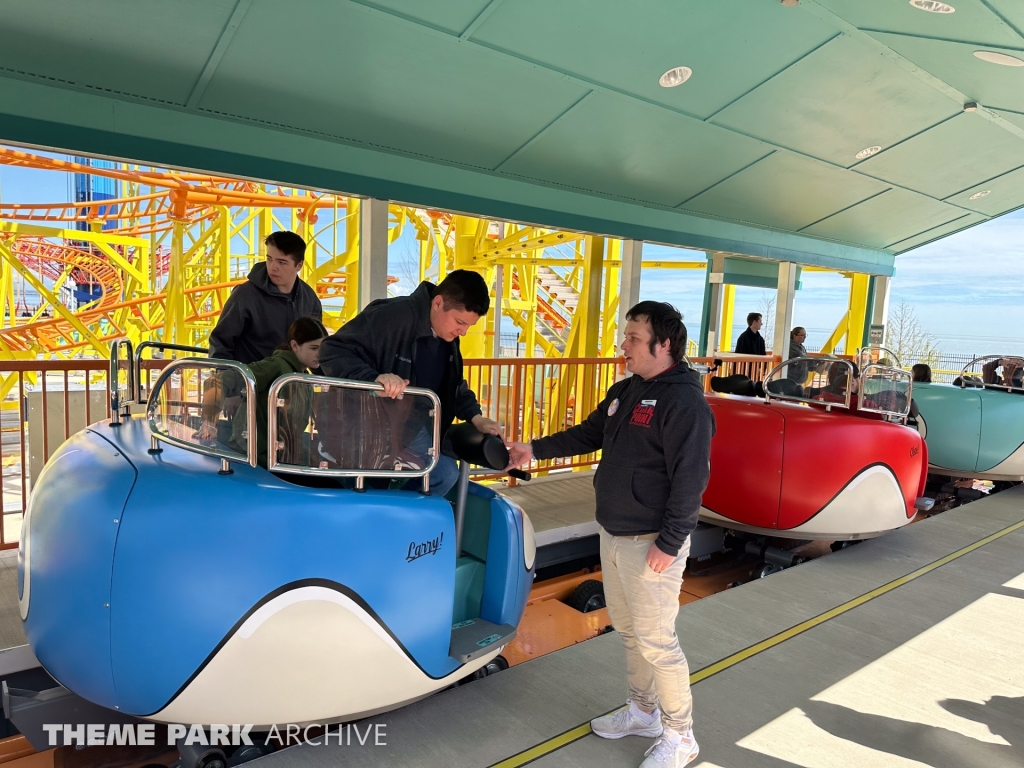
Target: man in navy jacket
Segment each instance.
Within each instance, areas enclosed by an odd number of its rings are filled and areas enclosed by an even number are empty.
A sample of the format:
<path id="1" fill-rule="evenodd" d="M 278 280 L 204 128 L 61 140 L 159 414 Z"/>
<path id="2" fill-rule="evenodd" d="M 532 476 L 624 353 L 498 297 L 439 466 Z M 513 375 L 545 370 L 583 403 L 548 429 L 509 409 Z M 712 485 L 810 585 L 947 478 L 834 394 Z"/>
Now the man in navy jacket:
<path id="1" fill-rule="evenodd" d="M 762 355 L 767 355 L 766 347 L 764 338 L 760 335 L 759 331 L 762 326 L 762 315 L 759 313 L 749 313 L 747 317 L 748 328 L 738 337 L 736 345 L 735 352 L 739 354 Z"/>

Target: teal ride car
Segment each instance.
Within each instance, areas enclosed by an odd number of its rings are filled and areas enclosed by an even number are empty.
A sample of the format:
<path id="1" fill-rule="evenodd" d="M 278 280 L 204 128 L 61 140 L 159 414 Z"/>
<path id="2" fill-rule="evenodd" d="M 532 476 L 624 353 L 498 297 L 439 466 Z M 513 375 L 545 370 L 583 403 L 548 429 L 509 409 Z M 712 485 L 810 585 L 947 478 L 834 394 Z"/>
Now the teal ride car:
<path id="1" fill-rule="evenodd" d="M 994 355 L 973 359 L 952 384 L 932 383 L 915 383 L 913 392 L 917 428 L 925 439 L 929 450 L 930 472 L 951 477 L 1004 481 L 1024 481 L 1024 387 L 1020 378 L 1024 369 L 1024 360 L 1018 357 Z"/>

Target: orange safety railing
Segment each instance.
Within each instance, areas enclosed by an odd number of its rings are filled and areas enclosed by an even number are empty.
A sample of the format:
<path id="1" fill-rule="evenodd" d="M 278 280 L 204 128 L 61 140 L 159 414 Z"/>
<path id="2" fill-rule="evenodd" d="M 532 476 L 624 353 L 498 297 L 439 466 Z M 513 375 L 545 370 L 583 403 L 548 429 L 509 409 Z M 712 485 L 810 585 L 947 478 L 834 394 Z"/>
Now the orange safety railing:
<path id="1" fill-rule="evenodd" d="M 2 470 L 0 481 L 0 508 L 3 512 L 0 527 L 0 549 L 17 548 L 21 525 L 32 483 L 47 460 L 65 440 L 89 424 L 109 416 L 109 398 L 107 394 L 108 361 L 92 359 L 68 361 L 0 361 L 0 391 L 4 396 L 0 405 L 0 463 Z"/>
<path id="2" fill-rule="evenodd" d="M 509 440 L 525 442 L 580 424 L 597 407 L 609 387 L 626 372 L 621 358 L 523 358 L 490 358 L 486 359 L 466 359 L 465 374 L 468 385 L 478 396 L 484 415 L 501 423 Z M 551 470 L 594 466 L 599 458 L 599 452 L 584 456 L 534 463 L 531 470 L 544 473 Z"/>

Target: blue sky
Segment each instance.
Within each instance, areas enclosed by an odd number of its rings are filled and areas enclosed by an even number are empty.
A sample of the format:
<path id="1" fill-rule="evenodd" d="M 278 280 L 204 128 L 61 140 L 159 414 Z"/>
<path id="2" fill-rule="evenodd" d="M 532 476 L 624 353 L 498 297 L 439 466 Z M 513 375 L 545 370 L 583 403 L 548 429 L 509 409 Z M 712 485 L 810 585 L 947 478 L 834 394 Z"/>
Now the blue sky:
<path id="1" fill-rule="evenodd" d="M 1024 352 L 1024 341 L 1017 329 L 1024 327 L 1024 283 L 1019 274 L 1024 262 L 1024 212 L 1020 210 L 897 257 L 890 302 L 894 305 L 904 300 L 913 306 L 924 328 L 937 338 L 941 350 L 979 353 Z M 837 274 L 803 273 L 803 288 L 796 297 L 795 323 L 809 328 L 808 346 L 822 343 L 845 311 L 847 297 L 847 282 Z M 640 298 L 670 301 L 680 308 L 691 328 L 700 320 L 704 274 L 695 270 L 653 270 L 643 273 Z M 5 202 L 58 202 L 70 200 L 69 175 L 0 165 L 0 195 Z M 412 226 L 391 247 L 391 274 L 399 277 L 398 292 L 411 290 L 409 277 L 416 269 L 402 264 L 416 252 Z M 767 292 L 760 289 L 738 288 L 736 306 L 737 321 L 749 311 L 758 311 Z M 652 259 L 703 259 L 702 253 L 646 244 L 643 256 Z"/>

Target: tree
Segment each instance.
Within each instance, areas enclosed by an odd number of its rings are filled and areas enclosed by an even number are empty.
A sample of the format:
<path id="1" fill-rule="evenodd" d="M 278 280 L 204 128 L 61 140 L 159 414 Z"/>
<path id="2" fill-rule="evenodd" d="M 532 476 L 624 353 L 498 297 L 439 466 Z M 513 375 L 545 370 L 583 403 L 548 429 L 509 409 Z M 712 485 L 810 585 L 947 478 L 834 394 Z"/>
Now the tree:
<path id="1" fill-rule="evenodd" d="M 397 256 L 399 280 L 396 286 L 398 294 L 409 294 L 419 285 L 419 254 L 406 242 L 403 249 Z"/>
<path id="2" fill-rule="evenodd" d="M 766 346 L 769 350 L 785 357 L 788 350 L 777 351 L 771 349 L 773 345 L 773 335 L 775 315 L 776 294 L 769 291 L 763 291 L 761 295 L 761 299 L 757 309 L 762 315 L 762 325 L 761 334 L 765 340 Z"/>
<path id="3" fill-rule="evenodd" d="M 890 309 L 885 338 L 885 346 L 897 355 L 902 364 L 906 365 L 910 362 L 921 362 L 931 365 L 936 363 L 939 356 L 934 337 L 921 326 L 913 306 L 902 300 L 895 308 Z"/>

